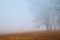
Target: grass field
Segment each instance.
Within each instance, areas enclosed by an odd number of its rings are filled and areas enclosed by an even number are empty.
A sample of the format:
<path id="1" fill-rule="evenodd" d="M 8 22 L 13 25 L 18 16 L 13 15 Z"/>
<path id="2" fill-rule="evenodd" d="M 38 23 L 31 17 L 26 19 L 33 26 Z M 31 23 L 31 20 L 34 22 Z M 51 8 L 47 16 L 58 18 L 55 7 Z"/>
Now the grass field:
<path id="1" fill-rule="evenodd" d="M 60 31 L 31 31 L 33 32 L 28 32 L 18 33 L 6 34 L 1 34 L 0 36 L 0 40 L 60 40 Z"/>

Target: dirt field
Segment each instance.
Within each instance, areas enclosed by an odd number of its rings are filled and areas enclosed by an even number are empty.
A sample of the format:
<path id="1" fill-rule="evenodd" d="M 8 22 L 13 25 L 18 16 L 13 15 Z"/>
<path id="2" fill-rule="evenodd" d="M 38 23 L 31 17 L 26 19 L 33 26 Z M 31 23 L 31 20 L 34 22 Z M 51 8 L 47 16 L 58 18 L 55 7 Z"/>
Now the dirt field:
<path id="1" fill-rule="evenodd" d="M 60 40 L 60 31 L 36 31 L 32 32 L 29 32 L 19 33 L 7 34 L 0 35 L 0 40 Z"/>

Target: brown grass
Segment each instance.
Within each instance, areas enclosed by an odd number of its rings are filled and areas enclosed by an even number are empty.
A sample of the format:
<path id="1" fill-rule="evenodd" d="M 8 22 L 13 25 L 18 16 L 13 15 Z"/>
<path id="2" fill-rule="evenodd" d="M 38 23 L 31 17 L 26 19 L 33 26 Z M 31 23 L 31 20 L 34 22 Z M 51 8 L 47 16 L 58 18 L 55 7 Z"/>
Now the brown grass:
<path id="1" fill-rule="evenodd" d="M 19 33 L 7 34 L 0 35 L 0 40 L 60 40 L 60 31 L 37 31 L 33 32 L 29 32 Z"/>

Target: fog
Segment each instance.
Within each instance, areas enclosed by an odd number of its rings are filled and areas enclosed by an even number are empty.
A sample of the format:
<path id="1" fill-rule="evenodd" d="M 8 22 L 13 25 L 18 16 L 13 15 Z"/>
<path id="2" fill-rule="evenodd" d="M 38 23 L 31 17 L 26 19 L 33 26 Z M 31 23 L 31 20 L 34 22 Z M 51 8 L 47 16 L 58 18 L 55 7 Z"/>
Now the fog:
<path id="1" fill-rule="evenodd" d="M 55 30 L 60 29 L 60 20 L 59 22 L 60 18 L 60 15 L 59 17 L 60 13 L 60 1 L 58 0 L 0 0 L 0 33 L 6 33 L 19 32 L 31 31 L 42 30 L 47 30 L 45 29 L 50 30 Z"/>

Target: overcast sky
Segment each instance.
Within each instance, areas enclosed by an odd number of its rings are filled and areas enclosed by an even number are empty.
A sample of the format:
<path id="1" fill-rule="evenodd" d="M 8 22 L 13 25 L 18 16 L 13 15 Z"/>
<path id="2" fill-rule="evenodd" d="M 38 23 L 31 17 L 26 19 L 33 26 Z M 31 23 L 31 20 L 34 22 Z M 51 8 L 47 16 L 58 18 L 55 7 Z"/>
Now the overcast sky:
<path id="1" fill-rule="evenodd" d="M 30 30 L 34 30 L 35 29 L 34 26 L 33 20 L 33 16 L 30 11 L 29 9 L 30 3 L 29 5 L 28 0 L 0 0 L 0 33 L 9 32 L 16 32 L 20 31 L 18 32 L 22 31 L 27 30 L 25 31 Z"/>

